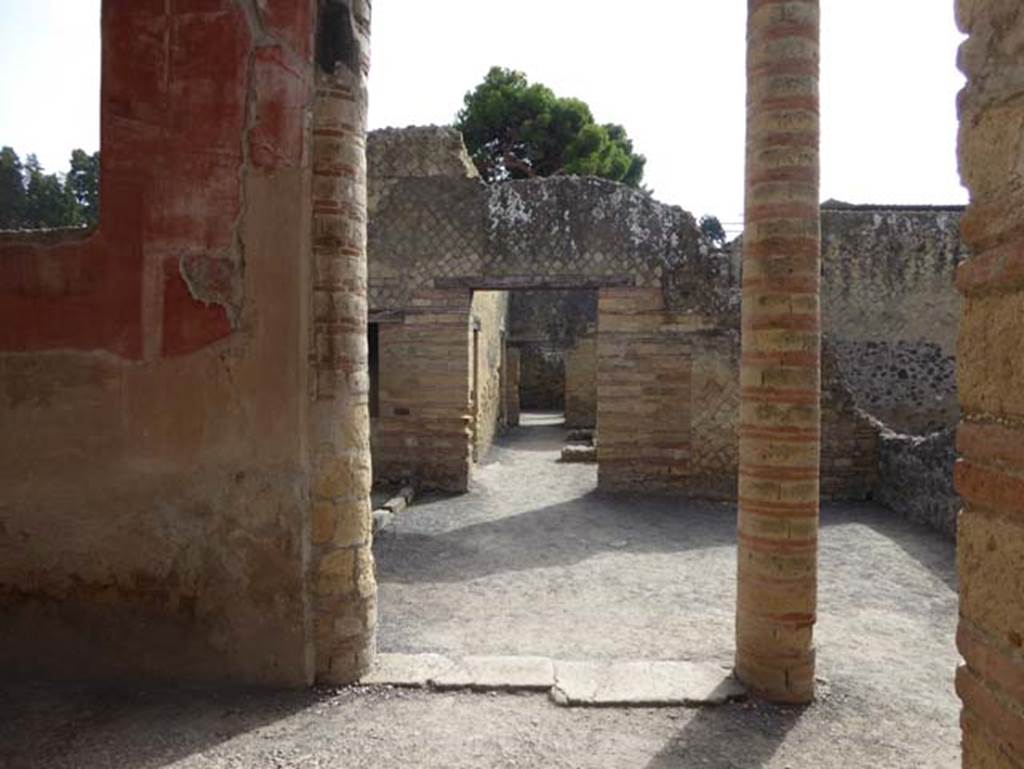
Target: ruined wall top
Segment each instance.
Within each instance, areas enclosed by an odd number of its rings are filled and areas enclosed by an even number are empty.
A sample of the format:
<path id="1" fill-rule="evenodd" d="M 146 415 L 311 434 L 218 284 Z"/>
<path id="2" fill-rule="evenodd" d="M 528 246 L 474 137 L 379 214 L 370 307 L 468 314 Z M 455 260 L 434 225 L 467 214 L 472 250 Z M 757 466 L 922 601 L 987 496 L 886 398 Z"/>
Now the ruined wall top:
<path id="1" fill-rule="evenodd" d="M 727 257 L 715 252 L 701 234 L 692 215 L 678 207 L 662 204 L 640 191 L 599 178 L 564 176 L 487 185 L 465 167 L 472 166 L 457 130 L 432 127 L 376 132 L 370 136 L 369 212 L 370 298 L 373 311 L 407 308 L 417 292 L 438 288 L 583 288 L 604 285 L 626 285 L 663 289 L 669 308 L 716 316 L 729 311 L 738 316 L 738 301 Z"/>
<path id="2" fill-rule="evenodd" d="M 478 173 L 467 151 L 460 134 L 455 128 L 448 126 L 424 126 L 418 127 L 380 129 L 369 133 L 367 147 L 368 172 L 370 179 L 392 179 L 421 177 L 478 178 Z"/>
<path id="3" fill-rule="evenodd" d="M 954 426 L 959 418 L 955 372 L 955 360 L 961 299 L 955 288 L 956 268 L 967 254 L 959 231 L 964 208 L 953 206 L 855 206 L 831 202 L 822 206 L 823 256 L 822 306 L 824 331 L 833 339 L 843 374 L 860 407 L 899 432 L 922 434 Z"/>
<path id="4" fill-rule="evenodd" d="M 948 356 L 955 353 L 960 301 L 954 286 L 956 266 L 968 255 L 960 234 L 962 207 L 857 206 L 829 203 L 822 207 L 823 307 L 825 330 L 853 339 L 906 339 L 934 341 Z"/>

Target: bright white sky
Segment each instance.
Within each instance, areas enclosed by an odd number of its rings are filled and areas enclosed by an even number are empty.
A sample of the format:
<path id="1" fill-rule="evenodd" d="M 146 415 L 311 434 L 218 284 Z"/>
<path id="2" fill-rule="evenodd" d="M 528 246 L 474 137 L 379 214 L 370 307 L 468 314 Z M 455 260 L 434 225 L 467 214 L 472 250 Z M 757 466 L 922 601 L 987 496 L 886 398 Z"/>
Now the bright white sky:
<path id="1" fill-rule="evenodd" d="M 646 182 L 662 201 L 681 205 L 696 214 L 715 213 L 726 223 L 740 222 L 743 202 L 745 1 L 739 0 L 501 0 L 375 0 L 370 127 L 451 122 L 465 95 L 493 64 L 519 69 L 562 94 L 588 101 L 598 121 L 622 123 L 648 160 Z M 956 171 L 956 94 L 964 81 L 954 65 L 960 37 L 954 23 L 952 0 L 823 0 L 823 198 L 876 203 L 958 203 L 967 200 Z M 34 150 L 48 170 L 64 169 L 71 148 L 95 149 L 98 145 L 99 0 L 0 0 L 0 145 L 12 145 L 22 156 Z"/>

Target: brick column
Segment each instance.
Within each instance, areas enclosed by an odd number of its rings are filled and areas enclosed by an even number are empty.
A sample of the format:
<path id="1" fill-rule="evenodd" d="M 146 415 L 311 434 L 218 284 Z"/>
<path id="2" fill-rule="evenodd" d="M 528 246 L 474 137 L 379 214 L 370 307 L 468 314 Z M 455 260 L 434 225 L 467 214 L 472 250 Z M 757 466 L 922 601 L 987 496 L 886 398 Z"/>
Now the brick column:
<path id="1" fill-rule="evenodd" d="M 958 523 L 958 568 L 960 595 L 958 648 L 966 663 L 957 671 L 956 686 L 963 703 L 963 765 L 965 769 L 986 768 L 1024 769 L 1024 78 L 1021 67 L 1020 41 L 1024 38 L 1024 14 L 1018 2 L 958 1 L 958 23 L 969 36 L 958 57 L 968 82 L 960 97 L 960 169 L 972 201 L 962 221 L 962 235 L 973 256 L 959 267 L 957 283 L 965 298 L 958 351 L 958 378 L 962 420 L 958 433 L 957 488 L 965 502 Z"/>
<path id="2" fill-rule="evenodd" d="M 814 695 L 813 627 L 815 623 L 820 449 L 820 324 L 819 99 L 819 0 L 748 0 L 748 56 L 746 222 L 743 253 L 743 284 L 738 542 L 737 675 L 752 691 L 773 701 L 798 703 L 810 701 Z"/>
<path id="3" fill-rule="evenodd" d="M 313 121 L 313 328 L 311 358 L 311 421 L 313 574 L 316 670 L 317 682 L 348 683 L 358 678 L 370 665 L 375 647 L 376 589 L 371 548 L 368 340 L 367 334 L 366 177 L 365 148 L 370 5 L 366 0 L 321 0 L 319 4 L 316 94 Z"/>

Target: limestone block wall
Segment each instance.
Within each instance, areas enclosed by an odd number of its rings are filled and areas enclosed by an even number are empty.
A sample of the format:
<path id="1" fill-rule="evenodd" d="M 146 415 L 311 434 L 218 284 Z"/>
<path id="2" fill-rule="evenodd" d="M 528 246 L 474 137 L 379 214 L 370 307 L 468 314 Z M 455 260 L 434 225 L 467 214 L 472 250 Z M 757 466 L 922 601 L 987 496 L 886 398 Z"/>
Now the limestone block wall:
<path id="1" fill-rule="evenodd" d="M 475 389 L 474 434 L 474 455 L 478 462 L 485 457 L 502 425 L 502 381 L 505 375 L 502 369 L 504 339 L 507 333 L 508 292 L 474 292 L 471 311 L 477 348 L 476 353 Z"/>
<path id="2" fill-rule="evenodd" d="M 566 360 L 565 403 L 565 423 L 568 428 L 592 428 L 596 426 L 597 412 L 597 343 L 596 332 L 579 340 L 575 347 L 568 352 Z"/>
<path id="3" fill-rule="evenodd" d="M 229 680 L 298 686 L 313 681 L 315 649 L 310 601 L 309 330 L 311 311 L 311 180 L 308 108 L 312 101 L 314 3 L 225 1 L 211 6 L 103 3 L 102 218 L 97 231 L 88 234 L 0 235 L 0 668 L 1 675 Z"/>
<path id="4" fill-rule="evenodd" d="M 1020 42 L 1024 37 L 1024 12 L 1019 3 L 990 0 L 958 0 L 957 16 L 961 29 L 969 35 L 958 60 L 969 82 L 960 97 L 961 126 L 959 152 L 961 173 L 972 199 L 962 223 L 962 234 L 973 256 L 958 269 L 957 281 L 965 302 L 960 324 L 958 379 L 962 417 L 956 443 L 962 458 L 957 466 L 956 485 L 965 502 L 958 530 L 958 565 L 960 600 L 958 647 L 966 663 L 957 673 L 957 690 L 963 702 L 963 765 L 968 769 L 1024 767 L 1024 432 L 1024 78 L 1021 67 Z"/>

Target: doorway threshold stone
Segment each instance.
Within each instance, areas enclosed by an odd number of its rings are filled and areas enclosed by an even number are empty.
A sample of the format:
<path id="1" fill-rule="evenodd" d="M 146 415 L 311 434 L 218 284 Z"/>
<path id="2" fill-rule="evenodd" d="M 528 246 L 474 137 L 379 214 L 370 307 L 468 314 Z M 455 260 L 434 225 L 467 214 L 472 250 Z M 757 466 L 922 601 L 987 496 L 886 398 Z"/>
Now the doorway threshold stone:
<path id="1" fill-rule="evenodd" d="M 556 681 L 551 693 L 552 699 L 559 704 L 567 706 L 596 707 L 694 707 L 708 705 L 720 705 L 745 698 L 746 691 L 730 672 L 717 665 L 677 661 L 628 661 L 574 662 L 556 662 Z"/>
<path id="2" fill-rule="evenodd" d="M 746 698 L 746 691 L 730 672 L 719 665 L 677 661 L 622 660 L 618 661 L 557 661 L 537 656 L 470 656 L 454 659 L 440 654 L 379 654 L 372 671 L 361 679 L 360 684 L 434 689 L 440 691 L 468 690 L 482 692 L 547 692 L 556 704 L 569 707 L 693 707 L 721 705 Z"/>

